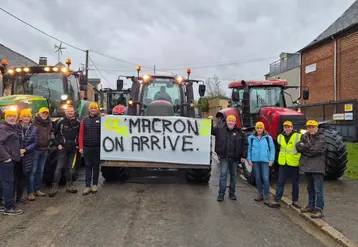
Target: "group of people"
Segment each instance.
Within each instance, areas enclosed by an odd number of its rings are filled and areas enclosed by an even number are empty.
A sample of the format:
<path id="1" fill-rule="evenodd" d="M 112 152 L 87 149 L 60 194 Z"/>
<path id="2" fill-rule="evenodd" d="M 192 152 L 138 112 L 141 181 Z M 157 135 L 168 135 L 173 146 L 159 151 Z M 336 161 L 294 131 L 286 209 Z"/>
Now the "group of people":
<path id="1" fill-rule="evenodd" d="M 58 194 L 58 186 L 62 173 L 62 169 L 65 169 L 67 185 L 66 190 L 69 193 L 78 193 L 73 183 L 73 165 L 76 161 L 77 152 L 84 155 L 86 170 L 85 188 L 83 195 L 97 192 L 98 187 L 100 160 L 100 129 L 101 119 L 98 104 L 93 101 L 89 106 L 89 114 L 80 122 L 76 115 L 73 107 L 69 106 L 65 111 L 65 117 L 58 119 L 53 125 L 48 108 L 42 107 L 33 119 L 31 110 L 25 109 L 21 110 L 19 117 L 18 112 L 10 109 L 5 112 L 4 120 L 0 121 L 0 212 L 6 215 L 19 215 L 23 213 L 23 210 L 17 208 L 14 204 L 23 204 L 29 201 L 35 201 L 37 197 L 43 197 L 47 195 L 40 190 L 47 157 L 52 146 L 56 147 L 57 162 L 51 191 L 48 196 L 53 197 Z M 26 186 L 27 190 L 27 194 L 25 197 L 23 191 Z"/>
<path id="2" fill-rule="evenodd" d="M 324 205 L 323 188 L 323 183 L 325 171 L 325 152 L 327 147 L 324 133 L 319 129 L 317 121 L 309 120 L 306 124 L 307 132 L 303 135 L 295 131 L 292 122 L 286 120 L 283 124 L 283 132 L 277 136 L 277 142 L 279 146 L 278 155 L 279 176 L 274 199 L 271 203 L 269 198 L 270 178 L 270 167 L 275 163 L 276 148 L 272 138 L 265 129 L 263 122 L 256 122 L 255 129 L 251 135 L 247 137 L 243 131 L 236 124 L 236 117 L 230 114 L 226 119 L 226 124 L 222 126 L 216 126 L 212 128 L 212 133 L 215 137 L 215 151 L 219 157 L 221 170 L 217 201 L 223 201 L 226 190 L 228 172 L 230 172 L 229 199 L 236 200 L 235 190 L 237 177 L 237 165 L 240 160 L 243 165 L 246 161 L 253 169 L 258 195 L 254 200 L 257 202 L 262 202 L 271 208 L 279 208 L 285 185 L 288 178 L 292 179 L 292 205 L 297 208 L 301 209 L 301 213 L 311 213 L 311 218 L 322 218 Z M 300 170 L 304 172 L 307 181 L 308 201 L 308 205 L 302 208 L 299 202 L 299 184 Z"/>

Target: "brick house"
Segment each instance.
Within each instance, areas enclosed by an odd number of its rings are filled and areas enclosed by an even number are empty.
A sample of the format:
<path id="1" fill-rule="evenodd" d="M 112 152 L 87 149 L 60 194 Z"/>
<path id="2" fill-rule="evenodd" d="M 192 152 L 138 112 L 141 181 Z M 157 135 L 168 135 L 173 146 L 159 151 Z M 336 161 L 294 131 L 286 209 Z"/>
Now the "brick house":
<path id="1" fill-rule="evenodd" d="M 309 87 L 310 91 L 310 99 L 303 102 L 304 104 L 321 103 L 331 101 L 336 101 L 354 99 L 358 99 L 358 1 L 355 1 L 339 18 L 312 42 L 300 50 L 301 56 L 301 87 Z"/>

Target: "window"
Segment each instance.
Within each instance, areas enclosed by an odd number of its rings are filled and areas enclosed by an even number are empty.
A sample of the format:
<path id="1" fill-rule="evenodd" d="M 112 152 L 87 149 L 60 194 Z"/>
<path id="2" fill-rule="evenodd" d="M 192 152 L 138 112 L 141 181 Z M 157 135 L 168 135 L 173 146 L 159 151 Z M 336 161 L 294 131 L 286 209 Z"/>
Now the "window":
<path id="1" fill-rule="evenodd" d="M 173 104 L 176 105 L 180 104 L 180 90 L 179 85 L 175 83 L 170 79 L 155 79 L 152 83 L 146 86 L 144 86 L 143 91 L 143 96 L 144 104 L 148 104 L 153 101 L 156 100 L 164 100 L 168 101 Z"/>
<path id="2" fill-rule="evenodd" d="M 71 75 L 67 77 L 68 83 L 68 92 L 69 98 L 73 99 L 74 101 L 78 100 L 79 97 L 78 82 L 77 78 L 73 75 Z"/>

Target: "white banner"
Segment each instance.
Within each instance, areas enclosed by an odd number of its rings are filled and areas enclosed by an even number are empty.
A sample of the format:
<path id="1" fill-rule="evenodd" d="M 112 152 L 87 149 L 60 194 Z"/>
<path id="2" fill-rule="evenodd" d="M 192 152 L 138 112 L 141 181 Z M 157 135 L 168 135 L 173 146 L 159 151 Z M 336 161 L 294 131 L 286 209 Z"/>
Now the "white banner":
<path id="1" fill-rule="evenodd" d="M 197 119 L 182 117 L 145 117 L 114 115 L 107 115 L 101 119 L 101 160 L 120 161 L 149 162 L 202 165 L 210 165 L 211 137 L 211 120 L 207 119 Z"/>

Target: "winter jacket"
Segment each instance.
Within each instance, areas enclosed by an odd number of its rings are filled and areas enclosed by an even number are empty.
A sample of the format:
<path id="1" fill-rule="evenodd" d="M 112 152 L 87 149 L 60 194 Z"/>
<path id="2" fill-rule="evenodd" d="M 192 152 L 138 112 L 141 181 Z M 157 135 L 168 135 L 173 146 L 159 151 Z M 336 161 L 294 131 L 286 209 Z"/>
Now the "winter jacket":
<path id="1" fill-rule="evenodd" d="M 83 149 L 85 147 L 100 147 L 101 127 L 101 118 L 100 114 L 95 116 L 85 116 L 81 122 L 79 137 L 79 149 Z"/>
<path id="2" fill-rule="evenodd" d="M 240 129 L 235 126 L 231 131 L 226 124 L 223 126 L 216 126 L 212 128 L 211 134 L 215 136 L 215 153 L 222 158 L 228 157 L 229 158 L 238 158 L 236 159 L 246 158 L 247 154 L 247 139 L 245 133 Z"/>
<path id="3" fill-rule="evenodd" d="M 0 162 L 3 162 L 9 159 L 10 159 L 15 162 L 19 162 L 21 160 L 20 149 L 20 140 L 18 134 L 18 125 L 11 125 L 7 123 L 3 120 L 0 124 Z"/>
<path id="4" fill-rule="evenodd" d="M 265 132 L 264 133 L 260 140 L 257 135 L 253 134 L 248 137 L 248 156 L 247 160 L 249 161 L 256 162 L 270 162 L 274 163 L 275 159 L 275 146 L 272 137 Z"/>
<path id="5" fill-rule="evenodd" d="M 33 124 L 37 129 L 37 143 L 35 148 L 38 149 L 45 149 L 49 147 L 49 144 L 51 140 L 51 136 L 52 126 L 51 120 L 49 117 L 45 120 L 43 120 L 38 114 L 33 120 Z"/>
<path id="6" fill-rule="evenodd" d="M 312 135 L 307 132 L 307 133 L 302 136 L 301 141 L 296 144 L 297 151 L 301 153 L 300 164 L 301 170 L 306 173 L 318 173 L 325 174 L 325 170 L 326 150 L 327 148 L 326 139 L 322 131 L 320 129 L 316 134 Z"/>
<path id="7" fill-rule="evenodd" d="M 25 173 L 27 174 L 32 171 L 33 157 L 33 152 L 36 146 L 37 142 L 37 128 L 32 124 L 31 124 L 27 126 L 26 127 L 21 125 L 20 132 L 19 130 L 20 143 L 21 149 L 25 149 L 26 151 L 23 157 L 22 156 L 22 161 L 24 168 Z M 20 119 L 19 124 L 21 124 L 21 120 Z"/>
<path id="8" fill-rule="evenodd" d="M 80 126 L 80 122 L 77 118 L 71 119 L 65 117 L 58 120 L 55 126 L 54 133 L 55 131 L 55 138 L 53 142 L 55 146 L 59 146 L 60 145 L 67 149 L 73 149 L 77 147 L 78 145 L 78 138 Z"/>

